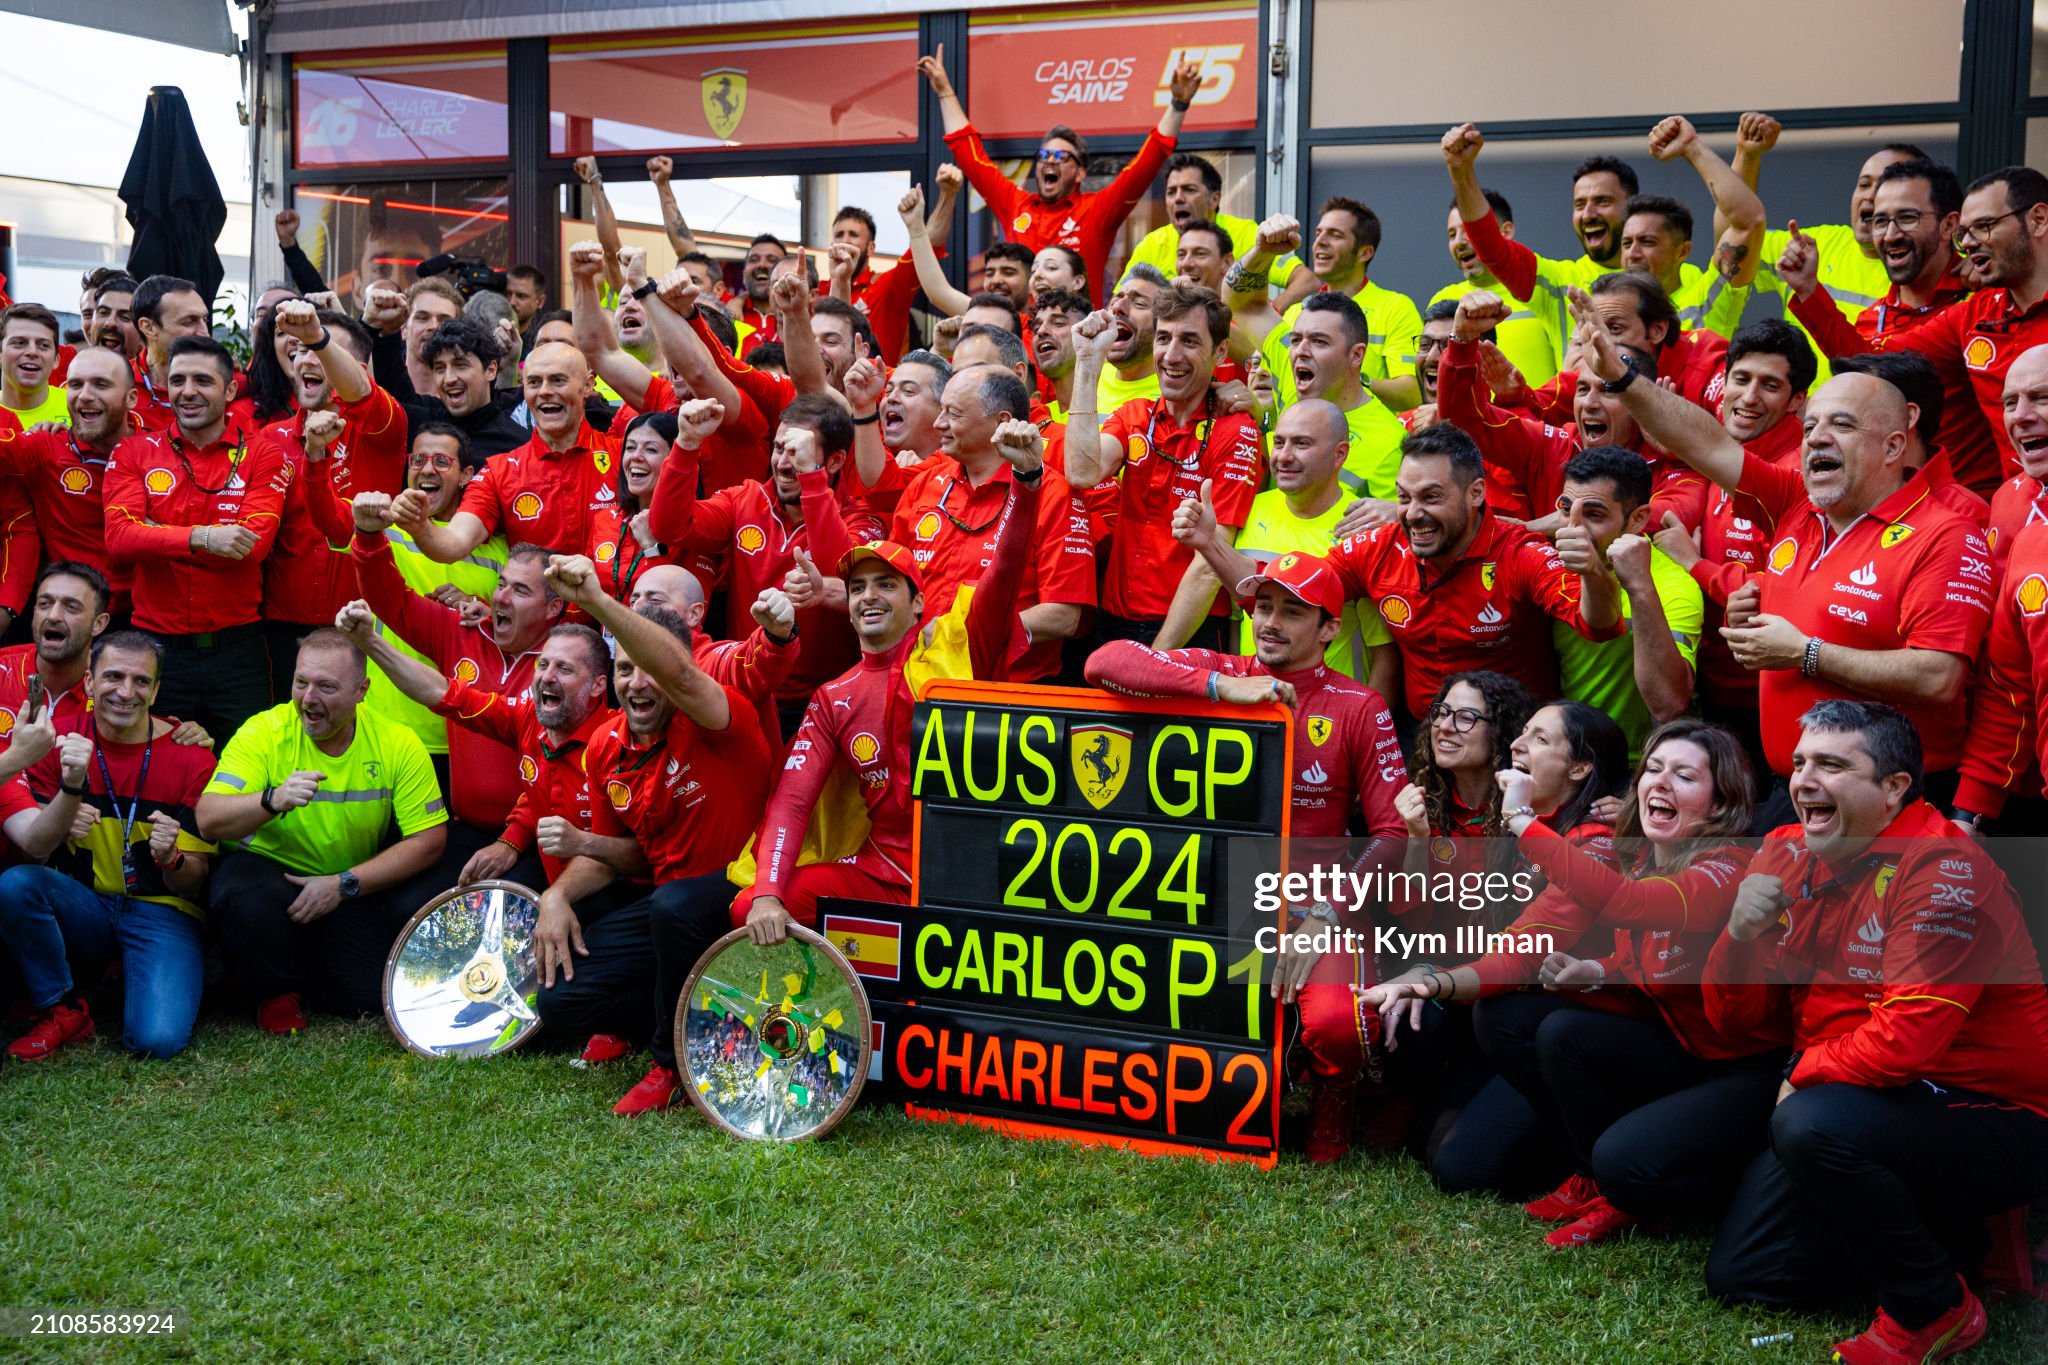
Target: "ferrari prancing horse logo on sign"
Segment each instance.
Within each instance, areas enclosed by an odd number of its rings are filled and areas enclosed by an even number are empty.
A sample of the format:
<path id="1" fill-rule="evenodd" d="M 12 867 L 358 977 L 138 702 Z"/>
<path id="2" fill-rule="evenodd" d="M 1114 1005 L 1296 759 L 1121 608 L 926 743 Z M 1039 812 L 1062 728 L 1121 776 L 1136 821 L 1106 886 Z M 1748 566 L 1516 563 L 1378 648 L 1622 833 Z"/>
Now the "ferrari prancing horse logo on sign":
<path id="1" fill-rule="evenodd" d="M 700 92 L 703 110 L 713 134 L 720 139 L 729 139 L 742 119 L 746 105 L 748 81 L 746 71 L 735 68 L 719 68 L 706 72 L 700 79 Z"/>
<path id="2" fill-rule="evenodd" d="M 1132 733 L 1129 729 L 1099 723 L 1074 728 L 1070 732 L 1070 758 L 1072 771 L 1082 795 L 1097 810 L 1106 808 L 1121 791 L 1129 767 Z"/>

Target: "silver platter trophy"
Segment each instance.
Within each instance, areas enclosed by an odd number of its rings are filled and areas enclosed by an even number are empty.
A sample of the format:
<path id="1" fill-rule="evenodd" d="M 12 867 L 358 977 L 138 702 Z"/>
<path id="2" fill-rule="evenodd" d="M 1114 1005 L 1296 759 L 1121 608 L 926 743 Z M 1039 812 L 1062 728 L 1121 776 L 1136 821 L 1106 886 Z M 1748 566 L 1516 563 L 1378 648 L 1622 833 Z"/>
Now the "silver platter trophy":
<path id="1" fill-rule="evenodd" d="M 713 1124 L 743 1139 L 790 1142 L 820 1136 L 834 1128 L 855 1105 L 867 1074 L 872 1042 L 870 1008 L 863 988 L 841 952 L 815 931 L 792 925 L 787 939 L 771 947 L 754 946 L 744 928 L 729 932 L 698 961 L 678 1002 L 675 1036 L 684 1093 Z"/>
<path id="2" fill-rule="evenodd" d="M 454 888 L 426 903 L 400 932 L 387 958 L 384 980 L 384 1012 L 393 1034 L 412 1052 L 431 1058 L 489 1057 L 518 1046 L 540 1026 L 536 1003 L 541 979 L 531 940 L 538 915 L 538 893 L 516 882 L 491 880 Z"/>

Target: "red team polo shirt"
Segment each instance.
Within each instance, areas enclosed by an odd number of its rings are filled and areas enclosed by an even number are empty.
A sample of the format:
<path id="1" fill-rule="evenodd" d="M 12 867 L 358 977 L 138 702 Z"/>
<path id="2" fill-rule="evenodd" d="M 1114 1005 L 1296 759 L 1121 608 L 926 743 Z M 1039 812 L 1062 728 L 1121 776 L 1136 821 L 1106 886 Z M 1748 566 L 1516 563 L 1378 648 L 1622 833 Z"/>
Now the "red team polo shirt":
<path id="1" fill-rule="evenodd" d="M 1763 612 L 1783 617 L 1803 633 L 1843 647 L 1868 650 L 1929 648 L 1974 661 L 1989 623 L 1992 581 L 1989 550 L 1980 531 L 1934 499 L 1924 478 L 1917 474 L 1841 534 L 1835 534 L 1820 510 L 1807 500 L 1800 469 L 1746 455 L 1738 491 L 1753 495 L 1773 522 L 1773 543 L 1759 577 Z M 1854 695 L 1822 679 L 1806 679 L 1795 668 L 1766 670 L 1758 674 L 1762 740 L 1774 773 L 1789 774 L 1801 716 L 1817 701 Z M 1954 768 L 1962 757 L 1967 707 L 1952 703 L 1895 703 L 1920 732 L 1929 773 Z"/>
<path id="2" fill-rule="evenodd" d="M 27 701 L 29 677 L 38 671 L 34 643 L 27 643 L 0 650 L 0 752 L 7 748 Z M 59 736 L 83 729 L 89 712 L 84 678 L 70 688 L 45 701 L 52 706 L 53 727 Z"/>
<path id="3" fill-rule="evenodd" d="M 105 573 L 108 569 L 102 487 L 108 459 L 79 445 L 69 431 L 20 432 L 10 424 L 0 427 L 0 524 L 10 519 L 6 506 L 25 493 L 25 501 L 14 507 L 15 514 L 34 506 L 33 527 L 49 560 L 69 560 L 89 564 Z M 9 588 L 0 600 L 12 599 L 19 565 L 10 557 L 0 568 Z M 26 563 L 20 591 L 27 593 L 37 568 L 32 559 Z"/>
<path id="4" fill-rule="evenodd" d="M 2048 523 L 2048 490 L 2038 481 L 2022 473 L 2016 473 L 2001 483 L 1990 498 L 1986 536 L 1992 552 L 1994 571 L 2002 583 L 2006 561 L 2020 532 L 2030 526 Z"/>
<path id="5" fill-rule="evenodd" d="M 501 837 L 509 845 L 523 852 L 534 848 L 538 821 L 550 815 L 564 817 L 579 830 L 590 831 L 592 824 L 591 798 L 585 768 L 588 745 L 596 733 L 611 724 L 617 713 L 600 704 L 559 748 L 552 747 L 534 715 L 530 691 L 514 694 L 491 692 L 454 677 L 441 701 L 433 707 L 435 713 L 517 752 L 520 790 Z M 560 876 L 564 862 L 544 852 L 540 855 L 549 883 Z"/>
<path id="6" fill-rule="evenodd" d="M 741 390 L 739 414 L 709 436 L 697 456 L 702 491 L 707 493 L 753 479 L 766 481 L 770 476 L 768 451 L 773 434 L 757 403 Z M 609 435 L 622 443 L 627 427 L 641 411 L 676 411 L 681 404 L 671 381 L 662 375 L 651 376 L 643 410 L 622 404 L 609 429 Z"/>
<path id="7" fill-rule="evenodd" d="M 1700 532 L 1701 558 L 1689 572 L 1702 589 L 1706 612 L 1697 659 L 1698 688 L 1702 697 L 1721 705 L 1755 706 L 1758 675 L 1737 663 L 1719 631 L 1725 620 L 1725 602 L 1750 576 L 1762 570 L 1772 538 L 1771 516 L 1754 497 L 1709 486 Z M 1746 451 L 1771 464 L 1795 468 L 1803 442 L 1802 423 L 1788 415 L 1744 447 Z"/>
<path id="8" fill-rule="evenodd" d="M 273 548 L 289 482 L 283 451 L 268 435 L 230 430 L 205 450 L 195 450 L 173 431 L 124 438 L 109 461 L 104 482 L 106 547 L 113 561 L 135 566 L 133 623 L 164 637 L 213 632 L 256 622 L 260 618 L 263 560 Z M 191 529 L 199 525 L 243 525 L 259 537 L 247 557 L 236 561 L 191 549 Z"/>
<path id="9" fill-rule="evenodd" d="M 337 405 L 345 424 L 341 439 L 328 448 L 326 484 L 314 477 L 304 447 L 305 412 L 264 429 L 284 452 L 289 486 L 276 544 L 264 567 L 265 618 L 313 626 L 331 625 L 341 606 L 356 596 L 356 584 L 345 541 L 332 546 L 316 521 L 312 503 L 330 487 L 334 496 L 348 502 L 359 492 L 374 491 L 395 494 L 405 488 L 408 424 L 404 410 L 381 388 L 375 386 L 363 400 Z"/>
<path id="10" fill-rule="evenodd" d="M 726 693 L 730 717 L 725 730 L 707 731 L 678 710 L 658 744 L 644 748 L 635 743 L 621 714 L 590 740 L 585 766 L 593 787 L 592 832 L 603 837 L 636 837 L 647 857 L 655 884 L 718 872 L 741 852 L 760 818 L 775 771 L 770 745 L 762 734 L 753 705 L 728 686 Z"/>
<path id="11" fill-rule="evenodd" d="M 1973 698 L 1970 729 L 1956 802 L 1961 808 L 1989 815 L 1999 814 L 2013 790 L 2023 787 L 2028 772 L 2037 770 L 2043 737 L 2048 735 L 2048 687 L 2042 684 L 2048 665 L 2048 522 L 2025 526 L 2011 541 L 1993 608 L 1984 661 L 1985 675 Z"/>
<path id="12" fill-rule="evenodd" d="M 591 543 L 594 514 L 615 504 L 619 442 L 584 423 L 572 448 L 562 452 L 551 451 L 537 432 L 524 446 L 490 457 L 485 469 L 465 489 L 459 510 L 480 518 L 488 535 L 503 533 L 511 544 L 534 543 L 561 553 L 578 553 Z"/>
<path id="13" fill-rule="evenodd" d="M 1405 705 L 1411 716 L 1421 717 L 1445 677 L 1465 670 L 1490 669 L 1518 679 L 1538 701 L 1557 695 L 1557 664 L 1550 642 L 1551 617 L 1598 641 L 1623 634 L 1623 622 L 1598 633 L 1588 628 L 1580 611 L 1581 581 L 1565 570 L 1548 541 L 1483 510 L 1469 548 L 1454 560 L 1417 560 L 1400 523 L 1387 523 L 1338 543 L 1327 556 L 1342 581 L 1347 598 L 1365 598 L 1375 603 L 1402 655 Z"/>
<path id="14" fill-rule="evenodd" d="M 1203 480 L 1212 480 L 1212 499 L 1219 525 L 1242 528 L 1265 475 L 1260 427 L 1247 414 L 1201 415 L 1188 427 L 1175 423 L 1163 399 L 1132 399 L 1102 420 L 1102 435 L 1120 440 L 1126 453 L 1119 474 L 1118 512 L 1101 602 L 1105 611 L 1132 621 L 1163 620 L 1195 552 L 1172 538 L 1172 516 L 1184 500 L 1199 498 Z M 1222 615 L 1228 612 L 1228 592 L 1219 592 L 1208 614 Z"/>

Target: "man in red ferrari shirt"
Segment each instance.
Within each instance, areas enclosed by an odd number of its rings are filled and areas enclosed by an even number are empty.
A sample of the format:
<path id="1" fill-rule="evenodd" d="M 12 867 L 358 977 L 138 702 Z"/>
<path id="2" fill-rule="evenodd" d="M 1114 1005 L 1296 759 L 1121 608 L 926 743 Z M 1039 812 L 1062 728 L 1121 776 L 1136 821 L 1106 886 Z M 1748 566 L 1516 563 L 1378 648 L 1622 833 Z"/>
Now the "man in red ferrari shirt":
<path id="1" fill-rule="evenodd" d="M 1151 306 L 1160 393 L 1155 399 L 1131 399 L 1106 418 L 1095 410 L 1098 376 L 1117 338 L 1109 314 L 1093 314 L 1072 331 L 1078 360 L 1065 443 L 1065 466 L 1074 485 L 1089 489 L 1108 479 L 1119 478 L 1120 496 L 1097 629 L 1098 639 L 1139 639 L 1159 648 L 1221 647 L 1228 609 L 1214 574 L 1185 546 L 1174 542 L 1170 523 L 1179 504 L 1210 488 L 1226 544 L 1233 544 L 1265 475 L 1261 436 L 1256 420 L 1245 414 L 1218 413 L 1211 387 L 1215 363 L 1230 330 L 1230 310 L 1213 292 L 1177 284 L 1160 294 Z"/>
<path id="2" fill-rule="evenodd" d="M 1835 1346 L 1835 1359 L 1855 1365 L 1942 1359 L 1977 1343 L 1987 1329 L 1983 1307 L 1966 1283 L 1985 1251 L 1981 1220 L 2023 1207 L 2048 1184 L 2048 1001 L 2017 897 L 1994 861 L 1924 799 L 1919 737 L 1906 715 L 1877 703 L 1830 699 L 1805 712 L 1792 766 L 1797 824 L 1778 829 L 1751 865 L 1708 966 L 1720 982 L 1784 982 L 1789 991 L 1794 1049 L 1771 1124 L 1771 1148 L 1746 1170 L 1707 1263 L 1708 1290 L 1723 1300 L 1786 1307 L 1875 1290 L 1881 1308 L 1868 1331 Z M 1708 1011 L 1783 1008 L 1769 991 L 1709 991 Z"/>
<path id="3" fill-rule="evenodd" d="M 168 431 L 176 425 L 176 397 L 171 387 L 169 371 L 172 344 L 183 337 L 211 339 L 211 316 L 205 300 L 194 283 L 172 276 L 154 275 L 141 282 L 133 296 L 134 323 L 143 341 L 143 352 L 132 361 L 137 390 L 133 408 L 134 425 L 146 432 Z M 253 403 L 242 393 L 243 381 L 238 374 L 231 384 L 226 412 L 230 426 L 237 430 L 255 428 Z"/>
<path id="4" fill-rule="evenodd" d="M 1953 241 L 1978 291 L 1930 314 L 1918 324 L 1866 335 L 1843 320 L 1827 291 L 1813 282 L 1817 249 L 1795 232 L 1778 270 L 1795 296 L 1793 312 L 1828 356 L 1866 351 L 1913 350 L 1932 360 L 1948 389 L 1970 388 L 1999 450 L 2004 475 L 2017 468 L 2017 455 L 2006 443 L 2002 422 L 2003 380 L 2012 363 L 2027 350 L 2048 341 L 2048 176 L 2027 166 L 2010 166 L 1974 180 L 1964 197 Z"/>
<path id="5" fill-rule="evenodd" d="M 1966 727 L 1962 700 L 1990 617 L 1991 567 L 1982 532 L 1936 499 L 1924 475 L 1906 467 L 1911 408 L 1900 390 L 1871 374 L 1839 374 L 1814 393 L 1807 406 L 1805 446 L 1800 466 L 1772 465 L 1751 454 L 1705 413 L 1652 384 L 1637 382 L 1603 331 L 1582 324 L 1578 338 L 1588 372 L 1618 388 L 1650 438 L 1727 490 L 1753 496 L 1774 529 L 1763 570 L 1729 599 L 1723 634 L 1737 663 L 1759 673 L 1760 722 L 1767 761 L 1781 779 L 1790 774 L 1799 716 L 1815 703 L 1832 698 L 1870 699 L 1900 706 L 1921 730 L 1932 788 L 1942 801 L 1953 795 Z M 1759 818 L 1770 828 L 1788 800 L 1782 782 Z"/>
<path id="6" fill-rule="evenodd" d="M 772 750 L 746 700 L 695 666 L 687 642 L 691 629 L 678 615 L 659 607 L 633 612 L 607 595 L 590 559 L 556 556 L 547 570 L 550 587 L 596 619 L 619 643 L 613 674 L 621 714 L 592 738 L 584 760 L 591 790 L 592 832 L 605 839 L 635 839 L 645 858 L 653 895 L 596 914 L 597 898 L 618 879 L 615 866 L 582 853 L 569 861 L 542 897 L 534 942 L 543 980 L 539 1009 L 549 1026 L 574 1037 L 605 1032 L 637 1042 L 651 1037 L 656 1027 L 657 917 L 717 935 L 719 914 L 732 899 L 725 865 L 740 853 L 763 814 L 773 770 Z M 665 1108 L 674 1096 L 674 1067 L 657 1061 L 618 1112 Z"/>
<path id="7" fill-rule="evenodd" d="M 1293 707 L 1301 718 L 1294 730 L 1291 838 L 1344 839 L 1356 819 L 1362 835 L 1375 840 L 1399 840 L 1405 831 L 1394 800 L 1408 778 L 1390 710 L 1379 693 L 1328 667 L 1323 654 L 1340 630 L 1346 595 L 1334 569 L 1319 557 L 1291 553 L 1280 556 L 1242 586 L 1250 592 L 1256 654 L 1252 657 L 1195 649 L 1153 652 L 1132 641 L 1111 641 L 1091 656 L 1086 667 L 1089 683 L 1130 696 L 1203 698 L 1248 704 L 1277 700 Z M 1272 972 L 1272 993 L 1300 1009 L 1303 1041 L 1311 1056 L 1314 1101 L 1309 1157 L 1318 1164 L 1338 1161 L 1350 1148 L 1355 1093 L 1377 1016 L 1360 1013 L 1352 987 L 1373 984 L 1372 961 L 1362 953 L 1302 950 L 1297 939 L 1335 920 L 1335 911 L 1320 905 L 1280 940 Z"/>
<path id="8" fill-rule="evenodd" d="M 841 207 L 831 226 L 832 242 L 830 279 L 824 288 L 860 310 L 873 328 L 878 353 L 893 366 L 908 348 L 912 307 L 920 288 L 915 262 L 907 258 L 877 275 L 869 261 L 876 234 L 876 221 L 866 210 L 852 206 Z M 954 206 L 964 179 L 959 168 L 947 162 L 936 170 L 937 197 L 923 229 L 935 253 L 944 253 L 950 233 Z M 850 259 L 841 259 L 847 248 L 853 253 Z"/>
<path id="9" fill-rule="evenodd" d="M 225 347 L 207 337 L 180 337 L 168 348 L 167 383 L 176 421 L 170 430 L 128 437 L 115 449 L 104 478 L 106 544 L 111 561 L 135 568 L 133 624 L 165 642 L 158 706 L 165 713 L 198 721 L 215 735 L 232 736 L 246 718 L 270 707 L 271 675 L 260 622 L 262 563 L 274 545 L 288 484 L 283 452 L 269 435 L 232 427 L 227 411 L 234 384 L 233 360 Z"/>
<path id="10" fill-rule="evenodd" d="M 2015 360 L 2007 372 L 2003 400 L 2003 427 L 2018 462 L 2018 471 L 2005 479 L 1991 497 L 1987 533 L 1993 554 L 1994 567 L 2002 581 L 2005 562 L 2021 529 L 2048 522 L 2048 427 L 2048 344 L 2031 348 Z"/>
<path id="11" fill-rule="evenodd" d="M 1066 124 L 1053 127 L 1041 141 L 1029 190 L 1013 185 L 990 158 L 945 72 L 943 44 L 934 55 L 920 58 L 919 65 L 941 107 L 946 141 L 971 186 L 986 200 L 1006 237 L 1035 251 L 1050 244 L 1078 249 L 1086 263 L 1093 298 L 1100 301 L 1104 281 L 1110 280 L 1106 256 L 1120 226 L 1144 195 L 1175 146 L 1185 116 L 1202 84 L 1201 67 L 1193 61 L 1181 61 L 1170 78 L 1169 105 L 1137 154 L 1105 189 L 1087 194 L 1079 190 L 1087 174 L 1085 140 Z"/>
<path id="12" fill-rule="evenodd" d="M 70 427 L 20 432 L 0 426 L 0 487 L 14 479 L 34 517 L 19 558 L 11 541 L 0 569 L 0 607 L 19 612 L 34 576 L 37 535 L 46 559 L 86 563 L 105 574 L 109 570 L 102 489 L 105 469 L 115 447 L 130 434 L 129 420 L 134 394 L 133 374 L 117 352 L 89 347 L 74 358 L 64 380 Z M 115 610 L 127 611 L 125 586 L 117 591 Z"/>
<path id="13" fill-rule="evenodd" d="M 0 781 L 33 767 L 47 753 L 13 745 L 16 734 L 28 719 L 31 678 L 39 678 L 45 703 L 36 709 L 51 722 L 46 734 L 51 738 L 83 728 L 88 711 L 86 680 L 91 643 L 108 628 L 108 589 L 104 578 L 89 565 L 59 560 L 45 567 L 33 582 L 30 642 L 0 650 Z"/>
<path id="14" fill-rule="evenodd" d="M 466 625 L 462 613 L 406 586 L 385 531 L 393 524 L 394 501 L 387 493 L 359 492 L 352 502 L 356 532 L 351 557 L 362 595 L 383 626 L 450 677 L 485 692 L 519 694 L 529 689 L 541 648 L 566 609 L 543 578 L 551 551 L 527 542 L 511 547 L 485 623 Z M 449 733 L 450 809 L 453 820 L 439 866 L 446 886 L 503 828 L 520 791 L 516 750 L 485 734 L 455 726 Z"/>
<path id="15" fill-rule="evenodd" d="M 1327 556 L 1348 596 L 1373 601 L 1401 654 L 1405 708 L 1411 719 L 1422 717 L 1446 676 L 1486 668 L 1512 676 L 1539 699 L 1556 695 L 1558 675 L 1550 628 L 1553 618 L 1593 640 L 1613 639 L 1624 632 L 1617 580 L 1601 565 L 1591 531 L 1569 524 L 1557 532 L 1555 547 L 1517 524 L 1505 522 L 1489 511 L 1480 450 L 1460 428 L 1441 423 L 1406 436 L 1396 486 L 1400 518 L 1339 542 Z M 1183 502 L 1172 518 L 1172 535 L 1200 555 L 1221 582 L 1235 586 L 1256 573 L 1258 566 L 1217 533 L 1218 514 L 1206 495 Z"/>
<path id="16" fill-rule="evenodd" d="M 537 347 L 523 363 L 522 388 L 533 423 L 533 435 L 523 447 L 490 457 L 483 473 L 467 484 L 460 509 L 445 526 L 429 521 L 427 497 L 407 492 L 395 505 L 399 525 L 429 558 L 444 564 L 460 560 L 493 534 L 504 533 L 509 540 L 553 547 L 590 545 L 594 513 L 615 502 L 619 442 L 591 427 L 585 419 L 583 399 L 589 383 L 589 367 L 576 347 L 558 343 Z"/>

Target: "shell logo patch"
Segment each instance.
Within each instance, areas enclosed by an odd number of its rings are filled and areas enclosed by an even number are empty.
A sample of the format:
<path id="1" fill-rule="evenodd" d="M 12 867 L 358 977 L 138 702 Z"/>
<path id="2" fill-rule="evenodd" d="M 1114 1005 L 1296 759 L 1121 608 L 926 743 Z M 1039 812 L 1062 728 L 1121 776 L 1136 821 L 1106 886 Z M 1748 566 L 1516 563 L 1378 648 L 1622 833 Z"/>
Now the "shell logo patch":
<path id="1" fill-rule="evenodd" d="M 757 553 L 765 547 L 766 537 L 762 529 L 755 525 L 749 524 L 741 528 L 736 537 L 736 543 L 740 551 L 751 554 Z"/>
<path id="2" fill-rule="evenodd" d="M 1480 575 L 1483 588 L 1489 593 L 1494 589 L 1496 580 L 1496 564 L 1492 562 L 1487 562 L 1482 565 Z"/>
<path id="3" fill-rule="evenodd" d="M 1967 368 L 1979 370 L 1986 369 L 1996 361 L 1997 351 L 1995 344 L 1987 337 L 1980 335 L 1972 338 L 1965 348 L 1964 357 Z"/>
<path id="4" fill-rule="evenodd" d="M 171 470 L 164 468 L 157 468 L 149 470 L 144 478 L 145 489 L 152 494 L 160 496 L 168 494 L 175 486 L 175 476 Z"/>
<path id="5" fill-rule="evenodd" d="M 1791 567 L 1796 559 L 1797 543 L 1795 539 L 1787 537 L 1774 544 L 1770 553 L 1768 563 L 1771 572 L 1781 574 Z"/>
<path id="6" fill-rule="evenodd" d="M 1012 230 L 1021 233 L 1029 230 L 1031 223 L 1031 214 L 1027 211 L 1019 213 L 1012 223 Z"/>
<path id="7" fill-rule="evenodd" d="M 615 810 L 623 811 L 629 807 L 632 796 L 632 788 L 623 781 L 615 779 L 608 782 L 606 790 L 608 799 Z"/>
<path id="8" fill-rule="evenodd" d="M 1914 528 L 1905 523 L 1895 523 L 1886 527 L 1880 535 L 1880 547 L 1887 549 L 1894 547 L 1913 534 Z"/>
<path id="9" fill-rule="evenodd" d="M 514 516 L 522 520 L 533 520 L 539 516 L 543 507 L 543 500 L 534 492 L 525 492 L 518 495 L 513 501 L 511 510 Z"/>
<path id="10" fill-rule="evenodd" d="M 873 762 L 880 752 L 879 740 L 871 733 L 861 732 L 855 736 L 850 743 L 849 749 L 856 762 L 864 764 Z"/>
<path id="11" fill-rule="evenodd" d="M 616 557 L 618 548 L 615 543 L 607 541 L 597 545 L 594 558 L 598 564 L 611 563 Z"/>
<path id="12" fill-rule="evenodd" d="M 10 736 L 16 725 L 16 717 L 14 711 L 4 708 L 0 708 L 0 737 Z"/>
<path id="13" fill-rule="evenodd" d="M 93 484 L 92 477 L 89 471 L 82 467 L 74 466 L 64 470 L 60 478 L 60 486 L 69 494 L 83 494 L 91 491 Z"/>
<path id="14" fill-rule="evenodd" d="M 1381 614 L 1387 625 L 1397 628 L 1406 626 L 1412 618 L 1412 609 L 1405 599 L 1397 595 L 1391 595 L 1381 602 Z"/>
<path id="15" fill-rule="evenodd" d="M 2015 589 L 2015 601 L 2024 616 L 2040 616 L 2048 607 L 2048 579 L 2040 574 L 2033 574 L 2026 577 Z"/>
<path id="16" fill-rule="evenodd" d="M 1451 839 L 1442 835 L 1432 840 L 1430 847 L 1431 855 L 1434 860 L 1441 863 L 1449 863 L 1453 861 L 1456 855 L 1455 845 Z"/>
<path id="17" fill-rule="evenodd" d="M 528 784 L 536 783 L 538 776 L 538 768 L 532 757 L 527 755 L 522 755 L 519 764 L 519 770 L 522 780 Z"/>
<path id="18" fill-rule="evenodd" d="M 935 511 L 927 511 L 919 520 L 915 529 L 916 538 L 921 541 L 929 541 L 938 534 L 940 527 L 940 515 Z"/>
<path id="19" fill-rule="evenodd" d="M 458 661 L 453 676 L 458 680 L 466 684 L 477 682 L 479 675 L 478 665 L 472 660 L 465 658 Z"/>

